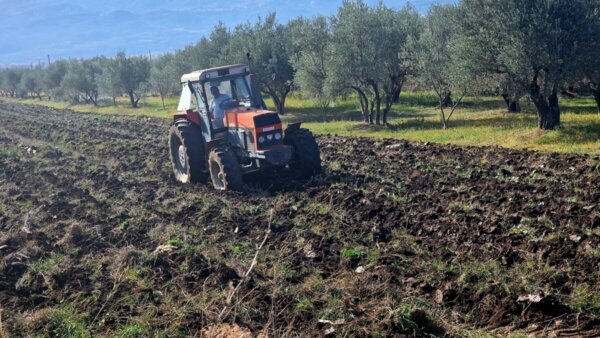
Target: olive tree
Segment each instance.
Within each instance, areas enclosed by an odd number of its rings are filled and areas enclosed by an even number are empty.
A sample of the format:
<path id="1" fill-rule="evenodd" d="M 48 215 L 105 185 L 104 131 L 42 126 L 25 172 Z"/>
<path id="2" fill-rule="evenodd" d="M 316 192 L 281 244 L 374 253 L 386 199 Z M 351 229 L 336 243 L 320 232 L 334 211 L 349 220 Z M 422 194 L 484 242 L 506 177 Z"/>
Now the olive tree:
<path id="1" fill-rule="evenodd" d="M 525 88 L 537 110 L 539 128 L 547 130 L 556 128 L 560 123 L 560 113 L 558 91 L 561 84 L 577 70 L 577 57 L 591 37 L 588 28 L 591 23 L 585 0 L 464 0 L 459 3 L 460 13 L 458 23 L 458 33 L 470 48 L 468 53 L 464 53 L 465 59 L 475 68 L 488 73 L 506 74 L 518 87 Z"/>
<path id="2" fill-rule="evenodd" d="M 295 86 L 295 72 L 291 62 L 299 56 L 299 51 L 293 46 L 289 28 L 277 22 L 276 16 L 273 12 L 264 19 L 260 18 L 254 25 L 248 23 L 237 26 L 233 32 L 229 44 L 229 53 L 222 56 L 220 60 L 228 60 L 228 63 L 238 63 L 245 62 L 247 54 L 251 55 L 251 62 L 252 70 L 261 87 L 262 91 L 271 97 L 279 114 L 284 114 L 286 98 Z"/>
<path id="3" fill-rule="evenodd" d="M 0 85 L 2 89 L 8 95 L 6 96 L 15 97 L 20 96 L 22 92 L 20 88 L 21 79 L 23 75 L 23 69 L 12 67 L 5 69 L 1 72 L 2 77 L 0 79 Z"/>
<path id="4" fill-rule="evenodd" d="M 596 2 L 587 3 L 588 8 L 587 13 L 591 23 L 587 28 L 588 30 L 587 35 L 591 37 L 583 47 L 582 52 L 578 54 L 579 64 L 578 68 L 580 72 L 578 78 L 586 77 L 589 82 L 590 88 L 596 102 L 598 113 L 600 113 L 600 3 Z"/>
<path id="5" fill-rule="evenodd" d="M 134 108 L 138 107 L 139 100 L 143 97 L 145 89 L 147 89 L 146 84 L 149 79 L 151 66 L 149 61 L 144 57 L 135 56 L 128 58 L 124 52 L 119 52 L 115 58 L 106 62 L 105 73 L 101 79 L 103 90 L 113 97 L 114 102 L 115 98 L 122 93 L 127 94 L 130 100 L 130 104 Z"/>
<path id="6" fill-rule="evenodd" d="M 295 48 L 300 51 L 298 58 L 292 59 L 291 62 L 295 72 L 295 78 L 300 90 L 304 95 L 314 98 L 323 110 L 329 106 L 334 97 L 331 90 L 326 89 L 327 70 L 326 65 L 330 56 L 328 48 L 330 37 L 327 20 L 323 15 L 310 20 L 301 17 L 289 22 L 288 26 L 291 31 L 292 42 Z"/>
<path id="7" fill-rule="evenodd" d="M 427 15 L 424 29 L 418 42 L 414 42 L 414 47 L 419 75 L 418 78 L 424 85 L 433 89 L 438 97 L 438 105 L 440 112 L 440 120 L 444 129 L 448 128 L 448 123 L 456 109 L 470 88 L 469 86 L 471 82 L 467 75 L 467 68 L 460 58 L 452 58 L 452 44 L 455 30 L 454 21 L 457 11 L 455 5 L 433 5 Z M 458 95 L 458 99 L 452 100 L 452 94 Z"/>
<path id="8" fill-rule="evenodd" d="M 163 109 L 165 109 L 165 105 L 164 101 L 165 97 L 177 91 L 179 87 L 179 78 L 181 74 L 177 75 L 173 60 L 174 58 L 172 54 L 164 54 L 155 61 L 153 62 L 150 74 L 150 88 L 159 94 L 161 98 Z"/>
<path id="9" fill-rule="evenodd" d="M 61 82 L 61 86 L 65 95 L 73 102 L 81 102 L 82 99 L 85 103 L 90 103 L 97 105 L 99 93 L 98 82 L 102 72 L 102 58 L 97 57 L 92 59 L 78 60 L 74 60 L 70 62 L 67 68 L 67 71 Z"/>
<path id="10" fill-rule="evenodd" d="M 43 91 L 43 70 L 40 66 L 29 70 L 25 70 L 20 80 L 20 85 L 21 90 L 29 95 L 33 96 L 34 95 L 40 100 L 42 99 L 41 95 Z"/>
<path id="11" fill-rule="evenodd" d="M 329 88 L 337 89 L 339 94 L 349 89 L 355 91 L 358 96 L 364 121 L 368 123 L 387 123 L 387 116 L 393 104 L 398 101 L 403 86 L 408 76 L 413 75 L 416 68 L 415 54 L 410 51 L 413 46 L 408 42 L 417 39 L 422 26 L 422 18 L 409 4 L 398 12 L 382 4 L 372 8 L 360 0 L 355 1 L 344 1 L 335 16 L 331 18 L 331 32 L 330 55 L 327 68 Z"/>
<path id="12" fill-rule="evenodd" d="M 379 77 L 375 70 L 375 65 L 379 62 L 377 50 L 382 47 L 374 40 L 375 32 L 379 28 L 375 17 L 367 4 L 360 1 L 344 1 L 336 15 L 331 18 L 331 57 L 328 63 L 328 88 L 336 88 L 339 94 L 349 89 L 355 91 L 358 97 L 364 122 L 369 123 L 375 123 L 375 116 L 370 112 L 380 106 L 378 81 Z"/>
<path id="13" fill-rule="evenodd" d="M 48 96 L 49 101 L 54 97 L 54 98 L 62 96 L 62 92 L 61 83 L 63 79 L 67 72 L 68 62 L 64 60 L 58 60 L 53 62 L 46 68 L 44 76 L 44 89 Z"/>
<path id="14" fill-rule="evenodd" d="M 389 113 L 393 104 L 399 102 L 399 98 L 404 84 L 409 76 L 416 75 L 416 60 L 411 50 L 412 46 L 410 42 L 418 38 L 423 28 L 423 21 L 420 15 L 412 6 L 408 5 L 404 6 L 400 11 L 395 11 L 381 4 L 374 11 L 375 18 L 379 21 L 380 26 L 376 35 L 383 45 L 378 49 L 380 64 L 376 65 L 381 77 L 380 79 L 385 101 L 382 116 L 382 122 L 386 125 L 388 113 Z"/>

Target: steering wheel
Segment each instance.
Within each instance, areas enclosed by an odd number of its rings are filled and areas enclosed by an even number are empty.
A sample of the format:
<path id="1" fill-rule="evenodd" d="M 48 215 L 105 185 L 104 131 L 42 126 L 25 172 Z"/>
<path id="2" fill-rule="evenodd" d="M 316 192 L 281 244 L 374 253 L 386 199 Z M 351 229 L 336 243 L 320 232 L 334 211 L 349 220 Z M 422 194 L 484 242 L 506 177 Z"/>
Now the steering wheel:
<path id="1" fill-rule="evenodd" d="M 239 102 L 237 100 L 230 97 L 221 102 L 220 107 L 223 109 L 227 109 L 237 107 L 239 106 Z"/>

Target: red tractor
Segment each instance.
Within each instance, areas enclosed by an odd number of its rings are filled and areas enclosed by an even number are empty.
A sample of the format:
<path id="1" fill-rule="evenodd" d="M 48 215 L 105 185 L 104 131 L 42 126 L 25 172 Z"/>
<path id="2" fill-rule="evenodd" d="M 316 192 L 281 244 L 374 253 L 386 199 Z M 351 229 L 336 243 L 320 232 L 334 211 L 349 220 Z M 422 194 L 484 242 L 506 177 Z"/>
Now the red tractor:
<path id="1" fill-rule="evenodd" d="M 219 190 L 243 190 L 245 174 L 253 172 L 289 167 L 298 177 L 309 177 L 321 172 L 321 162 L 319 148 L 311 132 L 300 127 L 300 123 L 290 123 L 284 131 L 278 113 L 267 111 L 248 65 L 239 64 L 196 71 L 182 76 L 181 81 L 183 88 L 179 104 L 169 131 L 169 147 L 171 160 L 176 179 L 183 183 L 204 181 L 210 177 L 214 187 Z"/>

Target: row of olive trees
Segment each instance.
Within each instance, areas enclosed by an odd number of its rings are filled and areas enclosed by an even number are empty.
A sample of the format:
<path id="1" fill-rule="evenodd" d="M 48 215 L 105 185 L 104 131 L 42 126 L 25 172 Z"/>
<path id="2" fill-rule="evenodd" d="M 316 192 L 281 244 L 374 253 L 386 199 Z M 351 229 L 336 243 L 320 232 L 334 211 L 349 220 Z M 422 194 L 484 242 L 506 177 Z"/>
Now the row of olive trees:
<path id="1" fill-rule="evenodd" d="M 384 5 L 370 6 L 359 0 L 346 0 L 332 17 L 298 18 L 284 24 L 278 23 L 274 13 L 263 19 L 231 28 L 218 24 L 209 36 L 176 52 L 163 54 L 153 60 L 142 57 L 127 57 L 121 52 L 114 58 L 99 57 L 87 60 L 58 61 L 43 69 L 22 70 L 10 68 L 0 72 L 0 93 L 11 96 L 30 95 L 41 97 L 42 91 L 54 97 L 96 103 L 99 94 L 112 97 L 127 94 L 134 108 L 143 94 L 152 91 L 163 98 L 178 91 L 180 75 L 191 71 L 224 64 L 247 62 L 247 54 L 251 55 L 250 63 L 264 94 L 271 97 L 279 114 L 285 114 L 286 97 L 294 90 L 314 99 L 325 109 L 334 99 L 353 93 L 358 97 L 364 121 L 368 123 L 386 123 L 393 104 L 398 102 L 404 85 L 409 81 L 434 90 L 439 99 L 440 118 L 444 129 L 464 95 L 495 92 L 505 98 L 508 110 L 519 111 L 519 99 L 526 95 L 530 97 L 537 110 L 540 129 L 552 129 L 561 123 L 557 91 L 566 83 L 586 79 L 600 106 L 600 4 L 595 0 L 463 0 L 455 5 L 433 5 L 425 17 L 410 6 L 395 10 Z"/>
<path id="2" fill-rule="evenodd" d="M 45 67 L 38 66 L 25 69 L 13 67 L 0 71 L 0 95 L 14 97 L 36 97 L 42 100 L 42 93 L 46 94 L 49 99 L 66 100 L 76 103 L 85 103 L 98 105 L 98 100 L 101 94 L 108 96 L 115 102 L 117 97 L 124 94 L 128 96 L 132 107 L 137 107 L 140 99 L 147 91 L 154 78 L 159 76 L 151 77 L 151 64 L 145 57 L 127 57 L 122 51 L 113 58 L 100 57 L 78 60 L 58 60 Z"/>

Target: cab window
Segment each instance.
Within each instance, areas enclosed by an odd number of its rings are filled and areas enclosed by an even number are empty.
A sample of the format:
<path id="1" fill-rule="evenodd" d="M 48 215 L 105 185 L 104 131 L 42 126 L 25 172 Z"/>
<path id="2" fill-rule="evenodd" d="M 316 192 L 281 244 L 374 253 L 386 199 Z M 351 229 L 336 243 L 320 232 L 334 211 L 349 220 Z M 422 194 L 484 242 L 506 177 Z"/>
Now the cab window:
<path id="1" fill-rule="evenodd" d="M 182 89 L 182 94 L 181 92 L 180 100 L 178 106 L 178 111 L 186 111 L 190 109 L 196 109 L 197 105 L 196 106 L 196 101 L 190 90 L 187 85 L 184 85 Z"/>

